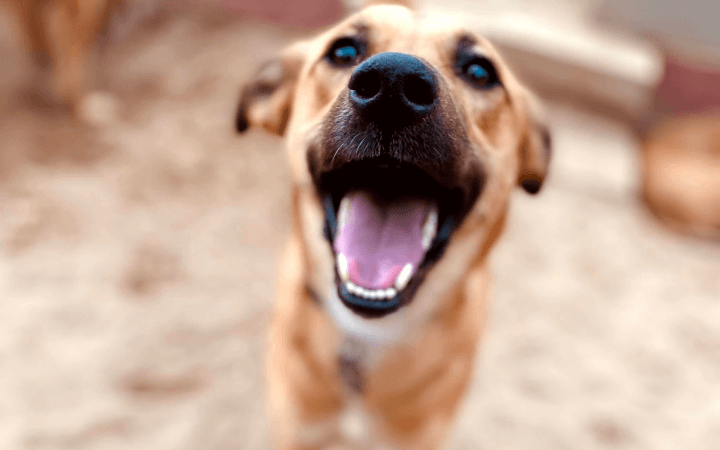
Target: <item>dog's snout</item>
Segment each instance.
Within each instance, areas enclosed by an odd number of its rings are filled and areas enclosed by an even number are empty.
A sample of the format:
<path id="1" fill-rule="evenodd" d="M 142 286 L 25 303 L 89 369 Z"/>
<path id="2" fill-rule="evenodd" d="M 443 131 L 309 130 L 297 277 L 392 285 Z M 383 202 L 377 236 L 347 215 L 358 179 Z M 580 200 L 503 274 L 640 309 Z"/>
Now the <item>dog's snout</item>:
<path id="1" fill-rule="evenodd" d="M 430 114 L 434 109 L 437 99 L 437 82 L 435 76 L 429 67 L 417 58 L 407 54 L 387 52 L 372 56 L 355 69 L 349 82 L 350 100 L 355 109 L 368 121 L 373 122 L 383 127 L 398 127 L 414 122 Z"/>

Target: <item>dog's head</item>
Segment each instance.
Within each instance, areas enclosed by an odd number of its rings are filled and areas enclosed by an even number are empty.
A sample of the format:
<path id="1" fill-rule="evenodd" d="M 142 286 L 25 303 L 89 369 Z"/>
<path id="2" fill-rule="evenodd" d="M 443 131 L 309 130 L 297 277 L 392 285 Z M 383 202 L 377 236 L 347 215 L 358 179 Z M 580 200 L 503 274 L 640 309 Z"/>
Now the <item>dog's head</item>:
<path id="1" fill-rule="evenodd" d="M 525 89 L 518 83 L 488 41 L 446 20 L 426 17 L 399 6 L 375 6 L 362 11 L 314 39 L 293 45 L 277 60 L 265 66 L 254 81 L 244 87 L 237 116 L 238 131 L 256 125 L 287 136 L 298 226 L 305 246 L 310 282 L 319 295 L 367 320 L 410 309 L 407 305 L 431 302 L 445 292 L 485 253 L 501 226 L 512 187 L 518 183 L 533 195 L 540 189 L 549 162 L 549 134 L 536 115 L 534 104 Z"/>

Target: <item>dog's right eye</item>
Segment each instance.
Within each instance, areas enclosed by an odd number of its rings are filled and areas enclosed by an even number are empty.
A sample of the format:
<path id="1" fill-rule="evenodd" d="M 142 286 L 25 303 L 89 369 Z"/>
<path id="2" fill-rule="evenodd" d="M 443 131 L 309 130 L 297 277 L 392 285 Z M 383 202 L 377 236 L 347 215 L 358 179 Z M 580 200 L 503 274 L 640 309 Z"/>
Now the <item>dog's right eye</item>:
<path id="1" fill-rule="evenodd" d="M 348 67 L 356 64 L 363 54 L 364 46 L 356 40 L 352 38 L 341 38 L 334 42 L 327 53 L 326 57 L 331 64 L 340 67 Z"/>

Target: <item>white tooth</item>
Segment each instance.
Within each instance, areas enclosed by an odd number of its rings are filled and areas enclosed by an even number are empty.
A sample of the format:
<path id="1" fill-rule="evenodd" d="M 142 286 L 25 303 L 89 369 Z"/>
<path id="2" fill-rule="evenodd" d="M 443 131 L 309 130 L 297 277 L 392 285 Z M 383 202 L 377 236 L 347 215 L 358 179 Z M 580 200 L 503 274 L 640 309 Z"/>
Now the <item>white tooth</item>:
<path id="1" fill-rule="evenodd" d="M 411 263 L 407 263 L 403 268 L 399 274 L 394 284 L 395 288 L 399 291 L 403 290 L 407 285 L 411 277 L 413 269 L 413 265 Z"/>
<path id="2" fill-rule="evenodd" d="M 398 291 L 394 288 L 389 288 L 385 290 L 385 298 L 390 299 L 391 299 L 396 296 L 397 292 Z"/>
<path id="3" fill-rule="evenodd" d="M 337 232 L 339 233 L 345 226 L 350 209 L 352 201 L 350 195 L 345 195 L 342 199 L 339 207 L 338 216 L 338 225 Z"/>
<path id="4" fill-rule="evenodd" d="M 342 282 L 347 282 L 349 279 L 348 263 L 346 257 L 340 252 L 337 256 L 337 266 L 338 274 Z"/>
<path id="5" fill-rule="evenodd" d="M 356 292 L 356 287 L 353 283 L 348 281 L 348 282 L 345 283 L 346 288 L 351 294 L 355 294 Z"/>
<path id="6" fill-rule="evenodd" d="M 379 293 L 379 291 L 375 290 L 373 290 L 369 292 L 370 298 L 375 300 L 380 298 Z"/>
<path id="7" fill-rule="evenodd" d="M 430 211 L 427 217 L 422 230 L 422 243 L 423 249 L 427 251 L 436 235 L 437 231 L 438 215 L 437 208 L 433 206 Z"/>

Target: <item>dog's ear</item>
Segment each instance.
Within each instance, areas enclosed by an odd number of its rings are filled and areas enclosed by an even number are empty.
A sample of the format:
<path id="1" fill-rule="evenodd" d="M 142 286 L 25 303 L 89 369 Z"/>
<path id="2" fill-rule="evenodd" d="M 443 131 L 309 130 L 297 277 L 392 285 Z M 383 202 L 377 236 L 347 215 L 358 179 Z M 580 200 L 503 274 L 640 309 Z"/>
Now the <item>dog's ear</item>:
<path id="1" fill-rule="evenodd" d="M 525 135 L 520 146 L 520 165 L 518 182 L 523 189 L 532 195 L 538 193 L 548 172 L 552 151 L 552 140 L 549 128 L 544 122 L 541 109 L 535 98 L 529 94 L 526 96 L 527 116 Z"/>
<path id="2" fill-rule="evenodd" d="M 243 132 L 250 127 L 260 126 L 273 133 L 280 135 L 284 133 L 291 112 L 296 83 L 304 60 L 303 45 L 297 44 L 285 50 L 279 58 L 269 61 L 262 66 L 253 79 L 242 88 L 236 118 L 236 128 L 238 132 Z"/>

